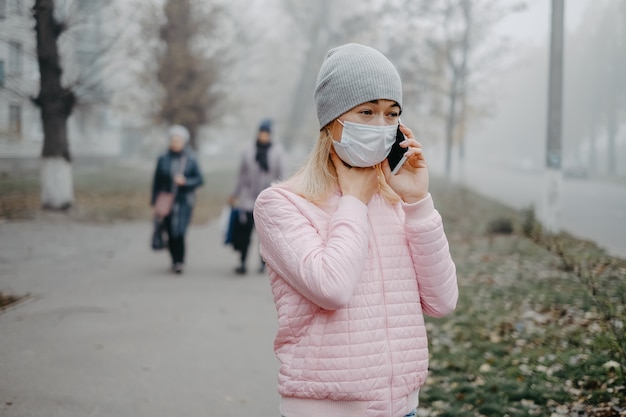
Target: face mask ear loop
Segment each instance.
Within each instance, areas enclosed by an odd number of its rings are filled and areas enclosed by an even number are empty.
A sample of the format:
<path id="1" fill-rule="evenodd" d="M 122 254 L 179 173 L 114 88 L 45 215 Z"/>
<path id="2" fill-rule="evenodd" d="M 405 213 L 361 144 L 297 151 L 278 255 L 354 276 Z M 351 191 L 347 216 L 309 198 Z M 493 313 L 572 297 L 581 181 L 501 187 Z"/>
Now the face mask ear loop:
<path id="1" fill-rule="evenodd" d="M 343 127 L 345 127 L 344 123 L 340 120 L 338 118 L 334 120 L 329 131 L 330 136 L 334 143 L 335 142 L 334 135 L 333 136 L 334 130 L 335 122 L 337 122 Z"/>

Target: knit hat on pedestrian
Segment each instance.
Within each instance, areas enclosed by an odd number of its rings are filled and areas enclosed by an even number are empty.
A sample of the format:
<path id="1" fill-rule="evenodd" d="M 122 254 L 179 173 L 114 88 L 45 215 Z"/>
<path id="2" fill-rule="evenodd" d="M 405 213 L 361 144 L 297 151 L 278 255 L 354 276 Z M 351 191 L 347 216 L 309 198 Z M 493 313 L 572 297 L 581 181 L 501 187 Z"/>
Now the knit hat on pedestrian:
<path id="1" fill-rule="evenodd" d="M 402 106 L 402 88 L 400 76 L 392 63 L 380 52 L 370 47 L 358 44 L 351 43 L 331 49 L 327 54 L 318 74 L 317 83 L 314 95 L 317 109 L 317 113 L 321 129 L 342 114 L 356 106 L 366 102 L 381 99 L 393 100 Z"/>
<path id="2" fill-rule="evenodd" d="M 168 135 L 168 137 L 171 138 L 174 136 L 178 136 L 182 138 L 184 140 L 185 144 L 189 139 L 190 134 L 187 128 L 181 125 L 174 125 L 169 128 Z"/>
<path id="3" fill-rule="evenodd" d="M 263 119 L 260 124 L 259 127 L 259 132 L 266 132 L 271 133 L 271 127 L 272 123 L 270 119 Z"/>

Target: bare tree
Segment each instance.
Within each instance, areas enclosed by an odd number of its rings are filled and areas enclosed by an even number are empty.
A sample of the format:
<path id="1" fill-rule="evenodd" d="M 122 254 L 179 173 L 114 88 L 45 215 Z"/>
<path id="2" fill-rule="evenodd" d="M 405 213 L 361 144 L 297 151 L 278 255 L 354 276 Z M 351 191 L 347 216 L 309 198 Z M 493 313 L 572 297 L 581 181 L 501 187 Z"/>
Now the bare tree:
<path id="1" fill-rule="evenodd" d="M 506 49 L 505 44 L 494 39 L 491 34 L 494 25 L 510 12 L 523 10 L 524 4 L 520 2 L 507 7 L 503 6 L 492 0 L 471 1 L 467 0 L 423 0 L 414 8 L 421 18 L 425 36 L 427 59 L 422 60 L 421 70 L 424 74 L 425 90 L 431 94 L 430 101 L 437 104 L 438 108 L 433 108 L 432 114 L 441 116 L 444 120 L 445 152 L 445 175 L 449 178 L 452 168 L 452 152 L 455 145 L 459 146 L 459 154 L 462 160 L 464 153 L 465 131 L 469 115 L 482 112 L 473 94 L 486 74 L 493 74 L 495 64 Z M 440 96 L 442 101 L 435 97 Z"/>
<path id="2" fill-rule="evenodd" d="M 76 97 L 72 90 L 62 86 L 62 68 L 58 45 L 58 39 L 66 28 L 64 24 L 56 20 L 53 0 L 37 0 L 33 8 L 33 13 L 36 23 L 35 28 L 37 40 L 37 53 L 40 75 L 40 90 L 38 96 L 32 100 L 40 109 L 44 135 L 41 175 L 42 185 L 42 204 L 44 208 L 59 209 L 65 209 L 72 205 L 74 200 L 71 167 L 71 159 L 68 141 L 67 126 L 67 121 L 76 103 Z"/>
<path id="3" fill-rule="evenodd" d="M 160 106 L 160 118 L 169 123 L 175 123 L 185 125 L 190 131 L 190 143 L 193 148 L 197 148 L 197 133 L 199 128 L 208 121 L 209 111 L 217 101 L 217 97 L 210 88 L 216 83 L 219 75 L 219 63 L 212 61 L 194 48 L 194 44 L 202 32 L 201 27 L 202 21 L 206 25 L 213 21 L 210 16 L 202 20 L 197 18 L 198 7 L 194 8 L 191 0 L 167 0 L 163 7 L 166 20 L 160 31 L 160 37 L 165 45 L 165 49 L 160 58 L 157 77 L 164 91 Z"/>
<path id="4" fill-rule="evenodd" d="M 592 174 L 597 174 L 602 166 L 606 174 L 613 175 L 617 173 L 618 158 L 617 137 L 626 115 L 626 87 L 622 79 L 626 69 L 626 2 L 604 2 L 589 8 L 589 13 L 585 13 L 579 29 L 568 38 L 567 43 L 569 47 L 566 54 L 568 70 L 565 74 L 565 112 L 564 137 L 566 141 L 564 145 L 568 147 L 568 164 L 575 164 L 574 168 L 586 165 Z M 605 154 L 599 154 L 600 140 L 606 138 Z"/>
<path id="5" fill-rule="evenodd" d="M 564 74 L 563 142 L 564 160 L 563 164 L 566 171 L 578 166 L 582 167 L 586 166 L 590 173 L 597 173 L 597 141 L 602 125 L 601 121 L 606 103 L 603 92 L 598 86 L 597 62 L 602 60 L 591 58 L 594 53 L 593 38 L 590 34 L 594 34 L 596 30 L 598 11 L 594 5 L 595 13 L 586 15 L 581 25 L 581 29 L 571 34 L 565 41 L 566 49 L 564 66 L 568 69 Z"/>
<path id="6" fill-rule="evenodd" d="M 331 39 L 335 41 L 364 41 L 385 53 L 398 69 L 402 78 L 404 94 L 403 112 L 412 117 L 422 118 L 424 122 L 415 127 L 419 136 L 433 137 L 432 119 L 443 121 L 445 145 L 445 172 L 449 177 L 452 166 L 452 150 L 457 145 L 461 159 L 463 158 L 465 132 L 469 118 L 483 116 L 488 106 L 483 104 L 478 90 L 488 77 L 495 73 L 497 65 L 507 48 L 505 40 L 494 38 L 492 31 L 494 25 L 511 12 L 523 10 L 524 4 L 520 2 L 501 4 L 493 0 L 404 0 L 395 2 L 360 2 L 360 7 L 369 9 L 363 14 L 351 7 L 350 13 L 342 12 L 342 20 L 334 25 L 337 29 L 331 32 Z"/>
<path id="7" fill-rule="evenodd" d="M 599 83 L 599 90 L 602 94 L 604 103 L 603 119 L 606 130 L 607 139 L 606 160 L 607 173 L 614 176 L 617 172 L 617 141 L 620 125 L 620 121 L 626 110 L 626 88 L 623 81 L 623 77 L 626 72 L 626 2 L 620 2 L 607 4 L 594 36 L 594 50 L 599 52 L 602 56 L 595 62 L 598 75 L 596 79 Z"/>
<path id="8" fill-rule="evenodd" d="M 39 67 L 40 85 L 38 94 L 32 98 L 33 103 L 40 109 L 44 138 L 41 169 L 41 191 L 42 207 L 49 209 L 66 209 L 74 203 L 71 157 L 68 134 L 68 120 L 77 106 L 107 102 L 107 96 L 101 85 L 106 67 L 113 67 L 104 61 L 119 38 L 119 34 L 98 45 L 99 50 L 82 51 L 88 55 L 70 65 L 65 62 L 61 37 L 69 38 L 70 43 L 74 43 L 88 32 L 83 30 L 89 23 L 91 17 L 100 15 L 96 10 L 104 7 L 93 1 L 64 1 L 60 10 L 53 0 L 36 0 L 32 12 L 35 22 L 36 50 Z M 72 70 L 67 74 L 68 69 Z"/>
<path id="9" fill-rule="evenodd" d="M 305 137 L 304 131 L 309 127 L 305 122 L 306 116 L 311 111 L 313 102 L 312 98 L 319 69 L 328 49 L 349 42 L 357 42 L 366 43 L 384 50 L 381 45 L 385 44 L 384 40 L 372 33 L 372 29 L 376 26 L 376 19 L 372 16 L 380 16 L 379 11 L 380 6 L 369 0 L 361 1 L 356 8 L 354 2 L 320 0 L 322 1 L 304 3 L 293 0 L 283 0 L 282 4 L 287 13 L 301 30 L 301 34 L 307 42 L 297 84 L 293 94 L 289 115 L 286 121 L 286 125 L 284 143 L 289 147 L 297 143 L 299 139 Z M 341 9 L 341 13 L 336 12 Z"/>
<path id="10" fill-rule="evenodd" d="M 464 126 L 466 113 L 465 106 L 467 102 L 468 58 L 471 42 L 474 20 L 472 5 L 469 0 L 461 0 L 455 5 L 450 5 L 443 10 L 444 26 L 444 38 L 438 41 L 431 38 L 429 44 L 436 56 L 443 58 L 444 68 L 447 68 L 448 79 L 442 82 L 447 83 L 447 87 L 443 86 L 442 92 L 447 98 L 448 106 L 445 112 L 445 141 L 446 147 L 445 170 L 446 176 L 449 177 L 451 170 L 451 159 L 454 135 L 459 126 Z M 454 19 L 460 20 L 460 27 L 455 34 L 452 28 Z M 461 137 L 458 142 L 463 142 Z"/>
<path id="11" fill-rule="evenodd" d="M 285 0 L 283 3 L 290 16 L 296 21 L 309 41 L 308 51 L 304 54 L 305 58 L 302 62 L 299 79 L 293 94 L 292 103 L 286 123 L 283 142 L 288 148 L 294 145 L 303 134 L 302 129 L 306 115 L 312 108 L 311 96 L 314 89 L 318 70 L 325 53 L 328 49 L 330 40 L 329 15 L 329 0 L 324 0 L 313 2 L 308 2 L 303 9 L 300 3 L 292 0 Z"/>

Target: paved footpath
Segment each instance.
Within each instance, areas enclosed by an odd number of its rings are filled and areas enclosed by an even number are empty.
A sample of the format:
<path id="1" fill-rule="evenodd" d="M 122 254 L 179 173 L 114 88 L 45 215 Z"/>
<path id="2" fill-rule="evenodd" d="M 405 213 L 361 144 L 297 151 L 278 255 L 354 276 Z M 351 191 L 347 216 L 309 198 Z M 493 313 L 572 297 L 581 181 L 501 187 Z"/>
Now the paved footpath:
<path id="1" fill-rule="evenodd" d="M 181 277 L 168 272 L 169 261 L 166 252 L 155 253 L 149 249 L 150 223 L 99 225 L 72 222 L 50 215 L 46 219 L 29 222 L 0 224 L 0 291 L 16 294 L 31 294 L 27 300 L 0 314 L 0 417 L 184 417 L 274 417 L 279 415 L 276 388 L 277 365 L 272 346 L 277 323 L 267 276 L 255 272 L 239 278 L 232 271 L 237 259 L 236 253 L 221 244 L 218 224 L 191 226 L 188 237 L 187 269 Z M 258 258 L 253 251 L 248 264 L 256 267 Z"/>

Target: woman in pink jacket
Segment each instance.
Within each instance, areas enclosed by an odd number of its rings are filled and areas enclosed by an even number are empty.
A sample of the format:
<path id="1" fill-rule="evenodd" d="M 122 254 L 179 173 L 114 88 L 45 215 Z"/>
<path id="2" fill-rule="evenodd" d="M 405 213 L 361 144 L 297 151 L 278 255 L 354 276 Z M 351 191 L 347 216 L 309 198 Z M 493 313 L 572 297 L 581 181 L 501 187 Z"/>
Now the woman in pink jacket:
<path id="1" fill-rule="evenodd" d="M 451 258 L 441 218 L 428 191 L 428 171 L 423 151 L 410 129 L 400 123 L 402 88 L 397 70 L 385 56 L 370 47 L 348 43 L 329 51 L 319 72 L 315 96 L 320 128 L 319 138 L 304 165 L 293 177 L 262 192 L 256 201 L 254 215 L 263 257 L 266 262 L 278 315 L 279 327 L 275 342 L 275 351 L 280 363 L 278 389 L 281 396 L 280 411 L 284 417 L 399 417 L 415 415 L 420 387 L 426 381 L 428 365 L 428 346 L 423 314 L 440 317 L 454 310 L 458 296 L 455 267 Z M 401 146 L 406 149 L 407 160 L 397 173 L 392 174 L 387 158 L 399 128 L 406 138 Z"/>

